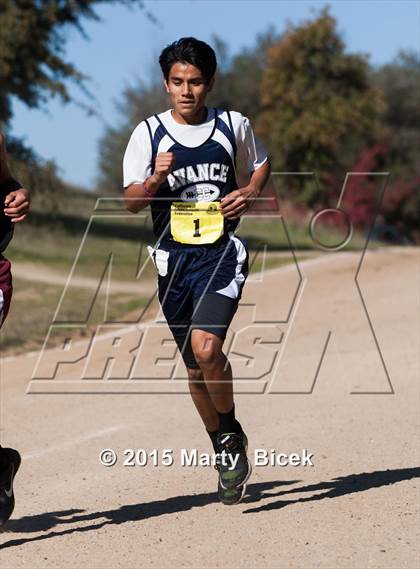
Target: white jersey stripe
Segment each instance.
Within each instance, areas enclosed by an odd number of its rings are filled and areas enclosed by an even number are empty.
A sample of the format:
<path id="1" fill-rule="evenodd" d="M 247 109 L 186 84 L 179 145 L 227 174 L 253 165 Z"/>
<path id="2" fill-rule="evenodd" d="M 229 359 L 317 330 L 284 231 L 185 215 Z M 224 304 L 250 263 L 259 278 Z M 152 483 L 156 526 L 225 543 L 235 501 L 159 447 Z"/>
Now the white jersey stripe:
<path id="1" fill-rule="evenodd" d="M 152 139 L 159 125 L 159 123 L 155 116 L 152 116 L 147 119 L 151 130 Z"/>
<path id="2" fill-rule="evenodd" d="M 232 146 L 230 142 L 226 136 L 221 130 L 217 129 L 216 129 L 213 135 L 212 139 L 216 141 L 223 146 L 223 147 L 227 152 L 231 158 L 233 164 L 234 160 L 234 154 Z"/>
<path id="3" fill-rule="evenodd" d="M 220 129 L 216 129 L 212 139 L 219 143 L 227 152 L 231 158 L 234 171 L 236 186 L 240 187 L 239 186 L 237 180 L 237 173 L 235 165 L 235 160 L 234 151 L 231 143 L 224 133 Z"/>
<path id="4" fill-rule="evenodd" d="M 167 152 L 175 143 L 169 136 L 165 134 L 159 143 L 157 153 L 163 152 Z"/>

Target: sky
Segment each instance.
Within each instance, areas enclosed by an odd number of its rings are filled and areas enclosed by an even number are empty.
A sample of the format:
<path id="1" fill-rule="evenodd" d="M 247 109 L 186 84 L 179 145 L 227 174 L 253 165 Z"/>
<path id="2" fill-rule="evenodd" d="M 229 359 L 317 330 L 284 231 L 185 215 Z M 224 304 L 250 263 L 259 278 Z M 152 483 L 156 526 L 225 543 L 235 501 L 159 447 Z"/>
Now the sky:
<path id="1" fill-rule="evenodd" d="M 228 44 L 231 56 L 237 54 L 242 48 L 253 45 L 257 34 L 266 31 L 271 24 L 280 34 L 289 22 L 296 25 L 315 16 L 327 2 L 316 0 L 144 0 L 145 7 L 158 21 L 157 25 L 147 18 L 144 11 L 117 5 L 100 6 L 97 10 L 101 22 L 87 21 L 84 28 L 89 38 L 88 42 L 75 30 L 68 30 L 65 57 L 90 78 L 87 85 L 95 97 L 94 106 L 99 115 L 90 117 L 76 105 L 65 105 L 54 99 L 50 100 L 46 110 L 29 109 L 18 101 L 13 102 L 14 116 L 11 131 L 15 136 L 22 137 L 42 158 L 54 160 L 63 179 L 71 183 L 95 190 L 98 173 L 98 146 L 106 125 L 117 126 L 122 119 L 117 110 L 117 104 L 126 86 L 137 84 L 139 79 L 149 81 L 156 69 L 159 53 L 168 44 L 182 36 L 194 36 L 210 43 L 215 34 Z M 392 61 L 400 50 L 420 50 L 420 0 L 334 0 L 329 2 L 330 12 L 337 20 L 338 28 L 348 51 L 367 54 L 372 65 L 379 65 Z M 79 90 L 72 88 L 71 92 L 80 100 L 92 104 Z"/>

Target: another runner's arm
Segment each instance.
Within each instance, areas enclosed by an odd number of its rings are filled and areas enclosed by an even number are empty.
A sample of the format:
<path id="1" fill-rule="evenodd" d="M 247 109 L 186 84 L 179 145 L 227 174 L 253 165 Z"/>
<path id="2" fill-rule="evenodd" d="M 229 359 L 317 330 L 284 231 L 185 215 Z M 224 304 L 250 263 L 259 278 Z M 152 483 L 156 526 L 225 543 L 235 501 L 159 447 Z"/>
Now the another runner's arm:
<path id="1" fill-rule="evenodd" d="M 21 186 L 17 180 L 13 178 L 8 167 L 5 137 L 0 133 L 0 196 L 1 200 L 4 205 L 4 213 L 14 223 L 22 221 L 26 218 L 30 205 L 30 198 L 29 191 Z"/>

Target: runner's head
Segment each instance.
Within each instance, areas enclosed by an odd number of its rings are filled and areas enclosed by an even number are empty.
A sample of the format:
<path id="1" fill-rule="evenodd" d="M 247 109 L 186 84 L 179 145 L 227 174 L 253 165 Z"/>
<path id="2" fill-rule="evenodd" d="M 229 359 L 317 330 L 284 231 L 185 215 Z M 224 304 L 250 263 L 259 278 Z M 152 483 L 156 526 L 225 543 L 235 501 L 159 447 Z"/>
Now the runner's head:
<path id="1" fill-rule="evenodd" d="M 217 63 L 214 50 L 206 43 L 191 37 L 185 37 L 171 44 L 164 49 L 159 57 L 159 61 L 164 77 L 165 87 L 169 95 L 174 109 L 177 114 L 186 119 L 198 116 L 204 106 L 207 94 L 213 87 Z"/>

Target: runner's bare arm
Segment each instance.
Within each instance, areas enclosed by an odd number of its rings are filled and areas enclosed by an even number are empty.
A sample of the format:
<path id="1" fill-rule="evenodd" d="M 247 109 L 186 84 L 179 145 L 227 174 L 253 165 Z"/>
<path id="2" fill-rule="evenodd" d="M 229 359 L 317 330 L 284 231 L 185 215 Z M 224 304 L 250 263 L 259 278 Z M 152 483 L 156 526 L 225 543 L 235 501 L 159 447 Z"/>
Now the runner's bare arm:
<path id="1" fill-rule="evenodd" d="M 171 171 L 175 163 L 175 157 L 173 153 L 169 152 L 158 153 L 156 160 L 154 173 L 142 183 L 135 183 L 130 185 L 125 189 L 124 193 L 126 209 L 134 213 L 136 213 L 149 205 L 162 183 L 164 182 Z"/>
<path id="2" fill-rule="evenodd" d="M 261 166 L 252 172 L 248 185 L 233 191 L 226 196 L 221 201 L 221 212 L 224 217 L 228 219 L 234 219 L 238 218 L 246 212 L 252 205 L 255 200 L 260 194 L 267 181 L 268 181 L 271 169 L 268 158 L 267 161 Z"/>
<path id="3" fill-rule="evenodd" d="M 26 218 L 30 205 L 30 196 L 29 191 L 25 188 L 21 187 L 20 183 L 15 180 L 12 176 L 8 166 L 6 146 L 5 138 L 0 132 L 0 185 L 2 188 L 2 197 L 5 196 L 4 201 L 4 214 L 11 219 L 14 223 L 22 221 Z"/>

